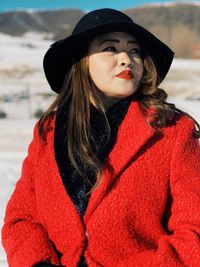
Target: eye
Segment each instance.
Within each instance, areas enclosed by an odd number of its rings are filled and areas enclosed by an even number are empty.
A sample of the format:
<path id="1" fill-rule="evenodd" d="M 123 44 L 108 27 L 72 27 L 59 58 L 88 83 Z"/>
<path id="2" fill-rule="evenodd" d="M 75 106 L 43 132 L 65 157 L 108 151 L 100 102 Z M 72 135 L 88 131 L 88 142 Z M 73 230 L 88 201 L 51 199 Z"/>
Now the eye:
<path id="1" fill-rule="evenodd" d="M 107 51 L 116 52 L 116 48 L 113 46 L 109 46 L 105 48 L 101 51 Z"/>
<path id="2" fill-rule="evenodd" d="M 141 57 L 141 52 L 139 48 L 134 48 L 130 50 L 130 52 L 132 55 Z"/>

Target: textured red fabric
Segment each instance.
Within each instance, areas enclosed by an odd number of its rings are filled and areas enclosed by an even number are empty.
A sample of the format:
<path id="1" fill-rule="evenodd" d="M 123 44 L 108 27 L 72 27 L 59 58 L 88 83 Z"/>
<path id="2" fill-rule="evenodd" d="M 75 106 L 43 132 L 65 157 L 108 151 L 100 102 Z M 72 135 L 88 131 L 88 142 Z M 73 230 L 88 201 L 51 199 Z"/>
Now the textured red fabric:
<path id="1" fill-rule="evenodd" d="M 200 266 L 200 149 L 198 140 L 193 137 L 194 129 L 194 123 L 189 119 L 183 116 L 169 126 L 164 128 L 161 133 L 156 133 L 146 122 L 137 102 L 132 102 L 119 130 L 116 143 L 109 156 L 109 163 L 112 169 L 105 167 L 103 180 L 100 186 L 92 193 L 84 219 L 83 223 L 76 209 L 65 190 L 54 158 L 54 119 L 52 123 L 52 128 L 47 135 L 47 142 L 39 142 L 36 124 L 33 140 L 29 148 L 29 153 L 23 164 L 22 174 L 7 206 L 5 221 L 2 231 L 3 244 L 6 251 L 10 267 L 30 267 L 40 261 L 50 260 L 52 264 L 61 264 L 68 267 L 76 267 L 82 253 L 85 247 L 85 257 L 89 267 L 132 267 L 174 267 L 183 266 L 196 267 Z M 60 258 L 56 250 L 63 254 Z"/>

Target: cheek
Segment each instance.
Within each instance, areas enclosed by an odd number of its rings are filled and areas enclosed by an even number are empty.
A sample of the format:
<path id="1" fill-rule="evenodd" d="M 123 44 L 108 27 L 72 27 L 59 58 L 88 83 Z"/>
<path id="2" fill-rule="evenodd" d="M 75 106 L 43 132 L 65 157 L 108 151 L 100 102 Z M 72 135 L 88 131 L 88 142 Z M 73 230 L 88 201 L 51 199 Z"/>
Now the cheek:
<path id="1" fill-rule="evenodd" d="M 89 58 L 89 72 L 92 79 L 95 83 L 99 83 L 102 79 L 105 80 L 107 80 L 109 76 L 110 78 L 110 73 L 111 69 L 107 61 L 104 59 L 95 55 L 94 55 Z"/>
<path id="2" fill-rule="evenodd" d="M 142 67 L 139 72 L 140 74 L 140 81 L 142 79 L 144 71 L 144 68 Z"/>
<path id="3" fill-rule="evenodd" d="M 99 76 L 100 71 L 101 71 L 99 62 L 98 61 L 95 57 L 96 56 L 90 56 L 89 59 L 89 72 L 92 79 L 94 79 L 94 78 Z"/>
<path id="4" fill-rule="evenodd" d="M 139 80 L 140 79 L 141 80 L 143 76 L 144 69 L 143 62 L 139 62 L 137 65 L 136 72 Z"/>

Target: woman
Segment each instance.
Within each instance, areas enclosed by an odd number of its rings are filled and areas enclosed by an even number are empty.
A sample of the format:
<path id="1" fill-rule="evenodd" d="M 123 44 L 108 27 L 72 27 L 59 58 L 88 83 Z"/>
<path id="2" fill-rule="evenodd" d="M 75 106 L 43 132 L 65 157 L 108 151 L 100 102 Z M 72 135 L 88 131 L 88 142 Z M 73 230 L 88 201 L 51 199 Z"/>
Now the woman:
<path id="1" fill-rule="evenodd" d="M 151 267 L 200 266 L 200 168 L 199 125 L 190 117 L 166 102 L 166 93 L 158 87 L 168 72 L 173 58 L 173 52 L 164 44 L 148 31 L 135 23 L 123 13 L 110 9 L 101 9 L 90 12 L 81 19 L 70 36 L 53 44 L 47 52 L 44 59 L 44 70 L 50 86 L 58 95 L 55 101 L 35 126 L 34 137 L 29 149 L 29 153 L 23 164 L 22 175 L 8 204 L 2 234 L 3 243 L 7 254 L 9 266 L 14 267 L 51 266 L 128 267 L 132 266 L 143 267 Z"/>

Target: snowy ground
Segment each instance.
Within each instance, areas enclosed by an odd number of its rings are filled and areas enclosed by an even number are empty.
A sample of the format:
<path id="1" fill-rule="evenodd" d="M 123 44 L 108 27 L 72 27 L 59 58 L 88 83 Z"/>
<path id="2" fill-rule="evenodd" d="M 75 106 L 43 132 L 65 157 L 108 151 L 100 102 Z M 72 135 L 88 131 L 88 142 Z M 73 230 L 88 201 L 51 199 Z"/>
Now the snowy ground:
<path id="1" fill-rule="evenodd" d="M 45 40 L 39 35 L 28 35 L 23 38 L 13 38 L 0 34 L 0 59 L 1 63 L 0 68 L 0 109 L 3 109 L 8 115 L 8 119 L 0 119 L 0 204 L 0 229 L 3 223 L 3 220 L 6 204 L 14 188 L 16 181 L 20 177 L 21 165 L 24 157 L 26 156 L 28 144 L 30 143 L 32 136 L 32 130 L 36 120 L 32 118 L 34 111 L 38 108 L 45 109 L 55 96 L 49 93 L 50 91 L 44 77 L 42 69 L 42 58 L 51 41 Z M 161 86 L 168 92 L 169 97 L 168 102 L 174 102 L 180 108 L 194 116 L 199 123 L 200 121 L 200 60 L 191 60 L 177 59 L 174 62 L 168 76 Z M 5 253 L 0 244 L 0 267 L 7 267 Z M 25 98 L 19 97 L 25 94 Z"/>

